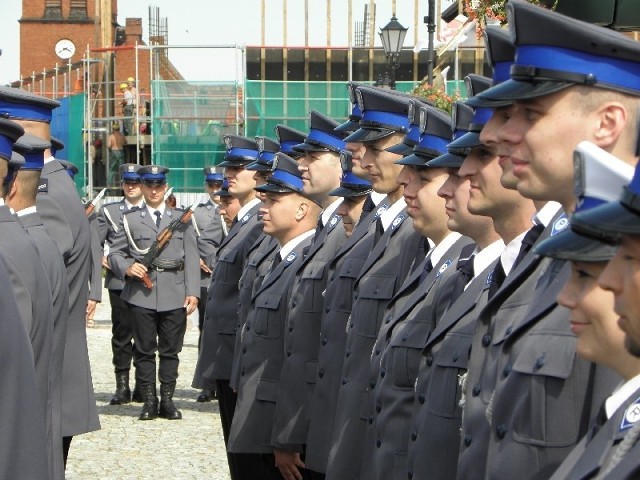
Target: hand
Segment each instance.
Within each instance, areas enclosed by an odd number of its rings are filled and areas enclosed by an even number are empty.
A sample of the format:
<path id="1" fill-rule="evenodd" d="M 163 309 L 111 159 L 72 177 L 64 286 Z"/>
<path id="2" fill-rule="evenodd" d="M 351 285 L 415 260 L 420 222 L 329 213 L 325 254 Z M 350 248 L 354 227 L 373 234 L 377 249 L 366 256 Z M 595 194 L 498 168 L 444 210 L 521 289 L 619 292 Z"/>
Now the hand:
<path id="1" fill-rule="evenodd" d="M 86 318 L 89 319 L 93 319 L 95 313 L 96 307 L 98 302 L 94 300 L 88 300 L 86 310 Z"/>
<path id="2" fill-rule="evenodd" d="M 211 275 L 212 271 L 211 270 L 204 261 L 203 259 L 200 259 L 200 267 L 203 272 L 209 275 Z"/>
<path id="3" fill-rule="evenodd" d="M 183 306 L 186 310 L 187 315 L 189 315 L 194 312 L 197 306 L 198 302 L 198 301 L 197 297 L 193 296 L 187 296 L 185 300 L 185 302 Z"/>
<path id="4" fill-rule="evenodd" d="M 108 262 L 107 256 L 103 256 L 102 259 L 102 266 L 107 269 L 110 270 L 111 270 L 110 266 Z"/>
<path id="5" fill-rule="evenodd" d="M 143 278 L 145 274 L 146 272 L 147 274 L 147 268 L 143 265 L 141 263 L 135 262 L 126 270 L 126 275 L 130 276 L 131 277 Z"/>
<path id="6" fill-rule="evenodd" d="M 305 468 L 305 464 L 301 461 L 300 454 L 297 452 L 283 450 L 275 448 L 274 450 L 275 462 L 275 466 L 279 469 L 284 480 L 302 480 L 303 478 L 302 474 L 298 468 Z"/>

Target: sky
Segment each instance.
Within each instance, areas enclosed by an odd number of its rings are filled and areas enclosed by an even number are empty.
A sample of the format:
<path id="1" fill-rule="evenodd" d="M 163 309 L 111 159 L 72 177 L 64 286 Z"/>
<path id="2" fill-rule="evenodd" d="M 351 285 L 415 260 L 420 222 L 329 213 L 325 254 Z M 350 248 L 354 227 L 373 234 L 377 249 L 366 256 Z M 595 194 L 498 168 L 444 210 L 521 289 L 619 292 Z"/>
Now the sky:
<path id="1" fill-rule="evenodd" d="M 118 23 L 124 26 L 126 17 L 140 17 L 143 21 L 144 36 L 148 35 L 148 5 L 158 6 L 160 17 L 168 17 L 169 44 L 173 46 L 228 45 L 257 45 L 261 43 L 261 0 L 156 0 L 149 2 L 142 0 L 120 0 L 118 8 Z M 237 63 L 234 49 L 212 49 L 174 48 L 169 54 L 171 60 L 188 80 L 227 80 L 235 78 L 236 73 L 233 65 Z M 23 0 L 3 0 L 0 18 L 0 84 L 6 84 L 19 78 L 19 24 Z M 309 46 L 327 46 L 327 0 L 309 0 Z M 304 0 L 287 0 L 287 44 L 291 46 L 304 46 Z M 284 45 L 282 0 L 264 0 L 268 8 L 265 16 L 266 24 L 265 45 Z M 330 0 L 332 34 L 330 40 L 332 46 L 348 46 L 347 31 L 347 0 Z M 416 43 L 416 30 L 414 26 L 414 2 L 407 0 L 397 0 L 396 16 L 402 25 L 409 28 L 404 46 L 412 48 Z M 376 31 L 390 20 L 392 13 L 392 0 L 377 0 Z M 427 38 L 427 27 L 421 20 L 427 13 L 427 0 L 419 0 L 418 5 L 418 42 Z M 366 0 L 353 0 L 353 21 L 362 20 Z M 52 54 L 52 65 L 41 66 L 48 69 L 54 67 L 56 57 Z M 444 9 L 453 0 L 442 0 Z M 380 46 L 380 41 L 376 34 L 376 45 Z"/>

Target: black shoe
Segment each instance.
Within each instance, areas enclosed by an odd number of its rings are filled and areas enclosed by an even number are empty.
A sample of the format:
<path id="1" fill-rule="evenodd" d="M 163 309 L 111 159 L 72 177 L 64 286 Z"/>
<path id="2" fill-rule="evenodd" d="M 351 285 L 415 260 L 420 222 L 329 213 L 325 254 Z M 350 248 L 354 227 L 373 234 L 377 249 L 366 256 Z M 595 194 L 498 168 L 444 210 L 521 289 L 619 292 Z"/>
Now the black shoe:
<path id="1" fill-rule="evenodd" d="M 178 420 L 182 419 L 182 414 L 175 406 L 172 399 L 174 392 L 175 388 L 175 384 L 161 384 L 160 389 L 161 394 L 161 398 L 159 412 L 159 416 L 168 420 Z"/>
<path id="2" fill-rule="evenodd" d="M 140 415 L 138 420 L 152 420 L 158 417 L 158 399 L 156 395 L 156 388 L 154 384 L 149 385 L 145 385 L 140 388 L 144 401 L 143 407 Z"/>
<path id="3" fill-rule="evenodd" d="M 209 402 L 214 399 L 216 398 L 215 391 L 214 391 L 207 389 L 203 389 L 198 396 L 196 400 L 197 402 L 202 403 Z"/>
<path id="4" fill-rule="evenodd" d="M 121 372 L 116 374 L 116 390 L 110 401 L 110 405 L 120 405 L 129 403 L 131 400 L 131 391 L 129 387 L 129 372 Z"/>
<path id="5" fill-rule="evenodd" d="M 133 402 L 138 403 L 143 403 L 144 399 L 137 382 L 136 382 L 131 399 L 132 399 Z"/>

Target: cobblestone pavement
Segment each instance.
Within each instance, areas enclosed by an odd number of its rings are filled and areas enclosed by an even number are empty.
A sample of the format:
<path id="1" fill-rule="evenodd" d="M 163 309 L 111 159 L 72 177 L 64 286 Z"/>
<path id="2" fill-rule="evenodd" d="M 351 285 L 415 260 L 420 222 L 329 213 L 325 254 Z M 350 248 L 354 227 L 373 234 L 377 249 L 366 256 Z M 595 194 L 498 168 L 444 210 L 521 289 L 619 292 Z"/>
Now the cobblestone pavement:
<path id="1" fill-rule="evenodd" d="M 198 392 L 190 386 L 197 359 L 197 347 L 198 331 L 190 319 L 180 359 L 179 376 L 174 401 L 183 414 L 183 421 L 169 421 L 162 419 L 142 422 L 137 419 L 142 405 L 137 403 L 120 406 L 107 405 L 116 386 L 111 359 L 110 332 L 110 310 L 107 291 L 102 295 L 106 301 L 99 305 L 96 314 L 96 326 L 87 330 L 94 389 L 102 428 L 96 432 L 74 437 L 68 460 L 66 479 L 73 480 L 111 479 L 115 480 L 200 479 L 229 480 L 229 476 L 217 402 L 203 403 L 194 402 Z"/>

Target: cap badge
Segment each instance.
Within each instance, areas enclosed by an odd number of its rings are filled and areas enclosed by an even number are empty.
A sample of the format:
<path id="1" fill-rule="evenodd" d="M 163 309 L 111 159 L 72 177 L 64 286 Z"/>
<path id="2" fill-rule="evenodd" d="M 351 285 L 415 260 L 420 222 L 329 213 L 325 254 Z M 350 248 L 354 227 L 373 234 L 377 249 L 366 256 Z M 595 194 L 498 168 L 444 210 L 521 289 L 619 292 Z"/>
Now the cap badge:
<path id="1" fill-rule="evenodd" d="M 256 137 L 256 142 L 259 153 L 264 151 L 264 137 Z"/>
<path id="2" fill-rule="evenodd" d="M 129 165 L 127 168 L 127 172 L 131 173 L 135 172 L 135 167 L 133 165 Z"/>
<path id="3" fill-rule="evenodd" d="M 419 115 L 419 119 L 420 131 L 423 135 L 427 128 L 427 110 L 421 107 Z"/>
<path id="4" fill-rule="evenodd" d="M 551 234 L 552 236 L 562 231 L 569 226 L 569 221 L 565 213 L 554 223 Z"/>
<path id="5" fill-rule="evenodd" d="M 232 142 L 230 137 L 225 136 L 224 138 L 224 142 L 227 150 L 230 150 L 232 147 Z"/>
<path id="6" fill-rule="evenodd" d="M 158 168 L 157 166 L 153 166 L 151 169 L 151 173 L 155 175 L 156 174 L 158 174 Z"/>
<path id="7" fill-rule="evenodd" d="M 415 122 L 415 111 L 416 105 L 415 101 L 411 100 L 409 103 L 408 108 L 408 113 L 407 118 L 408 116 L 409 123 L 414 124 Z"/>

